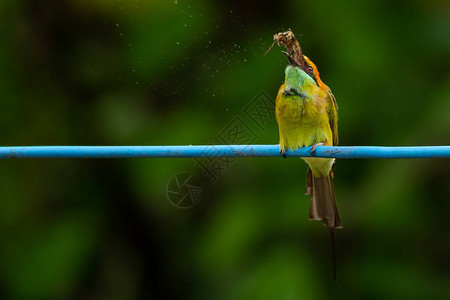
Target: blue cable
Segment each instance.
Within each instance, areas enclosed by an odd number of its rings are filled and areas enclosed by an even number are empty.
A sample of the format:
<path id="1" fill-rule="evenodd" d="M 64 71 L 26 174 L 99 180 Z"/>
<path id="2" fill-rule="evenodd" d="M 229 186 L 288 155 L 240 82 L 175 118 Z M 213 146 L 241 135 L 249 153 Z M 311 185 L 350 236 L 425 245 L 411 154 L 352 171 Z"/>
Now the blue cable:
<path id="1" fill-rule="evenodd" d="M 0 147 L 0 159 L 17 158 L 135 158 L 139 157 L 144 158 L 191 158 L 214 157 L 281 157 L 279 145 L 203 145 L 201 146 L 30 146 Z M 326 146 L 317 146 L 314 157 L 336 158 L 343 159 L 368 158 L 382 158 L 386 159 L 401 158 L 450 158 L 450 146 L 423 146 L 401 147 L 355 146 L 338 146 L 334 147 Z M 311 157 L 311 147 L 307 147 L 292 151 L 286 151 L 286 157 Z"/>

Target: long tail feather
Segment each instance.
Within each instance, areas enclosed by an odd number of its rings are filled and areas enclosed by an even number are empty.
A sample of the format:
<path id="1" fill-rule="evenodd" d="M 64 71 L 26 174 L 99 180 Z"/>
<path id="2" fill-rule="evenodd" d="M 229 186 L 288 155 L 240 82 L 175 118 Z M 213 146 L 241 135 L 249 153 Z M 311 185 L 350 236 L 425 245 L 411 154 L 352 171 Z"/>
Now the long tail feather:
<path id="1" fill-rule="evenodd" d="M 309 170 L 308 175 L 306 191 L 311 195 L 309 216 L 310 220 L 321 220 L 326 227 L 331 228 L 342 228 L 342 227 L 337 209 L 336 202 L 332 180 L 330 176 L 315 177 L 314 175 L 310 175 Z M 312 182 L 312 188 L 307 184 L 311 184 L 308 181 Z"/>
<path id="2" fill-rule="evenodd" d="M 333 174 L 331 171 L 328 176 L 316 177 L 313 175 L 310 169 L 308 169 L 305 193 L 310 196 L 311 194 L 309 216 L 310 220 L 321 220 L 323 223 L 329 230 L 331 241 L 333 265 L 333 281 L 337 280 L 335 243 L 334 228 L 342 228 L 342 227 L 337 209 L 333 184 L 332 179 Z"/>

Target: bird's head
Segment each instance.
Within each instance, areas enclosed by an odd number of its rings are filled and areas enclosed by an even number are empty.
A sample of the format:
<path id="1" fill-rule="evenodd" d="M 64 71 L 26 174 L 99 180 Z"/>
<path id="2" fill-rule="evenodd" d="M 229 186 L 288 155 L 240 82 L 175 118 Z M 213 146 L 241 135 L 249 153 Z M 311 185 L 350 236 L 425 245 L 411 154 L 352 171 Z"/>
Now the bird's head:
<path id="1" fill-rule="evenodd" d="M 319 77 L 319 73 L 316 66 L 308 57 L 303 55 L 304 59 L 300 61 L 296 59 L 286 52 L 282 52 L 290 62 L 285 71 L 286 78 L 286 82 L 291 81 L 295 81 L 299 80 L 303 83 L 314 82 L 317 86 L 322 87 L 323 83 Z"/>

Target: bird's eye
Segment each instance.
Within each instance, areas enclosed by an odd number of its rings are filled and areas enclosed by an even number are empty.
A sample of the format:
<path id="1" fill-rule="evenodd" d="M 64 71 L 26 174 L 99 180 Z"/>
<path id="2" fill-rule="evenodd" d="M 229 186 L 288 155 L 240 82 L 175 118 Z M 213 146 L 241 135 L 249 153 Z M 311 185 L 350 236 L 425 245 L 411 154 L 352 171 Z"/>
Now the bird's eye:
<path id="1" fill-rule="evenodd" d="M 311 73 L 313 72 L 313 68 L 310 66 L 308 66 L 307 69 L 308 72 Z"/>

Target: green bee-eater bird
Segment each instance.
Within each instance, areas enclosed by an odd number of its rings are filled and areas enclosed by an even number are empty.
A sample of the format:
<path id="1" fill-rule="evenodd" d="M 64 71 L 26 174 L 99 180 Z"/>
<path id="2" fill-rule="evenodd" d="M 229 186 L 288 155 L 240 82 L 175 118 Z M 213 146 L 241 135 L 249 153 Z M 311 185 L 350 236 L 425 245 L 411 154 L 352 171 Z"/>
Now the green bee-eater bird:
<path id="1" fill-rule="evenodd" d="M 292 150 L 313 145 L 312 151 L 319 145 L 335 146 L 338 142 L 338 129 L 337 125 L 338 117 L 336 100 L 329 87 L 321 81 L 317 68 L 311 60 L 301 54 L 301 59 L 296 58 L 283 51 L 290 63 L 285 70 L 285 82 L 280 88 L 276 100 L 276 117 L 279 128 L 280 142 L 280 149 L 283 154 L 287 149 Z M 321 220 L 330 232 L 332 240 L 334 268 L 334 277 L 336 279 L 334 241 L 334 228 L 342 228 L 337 209 L 333 184 L 333 171 L 334 159 L 308 157 L 303 159 L 309 166 L 307 174 L 306 189 L 305 193 L 310 196 L 310 205 L 309 216 L 310 220 Z"/>

